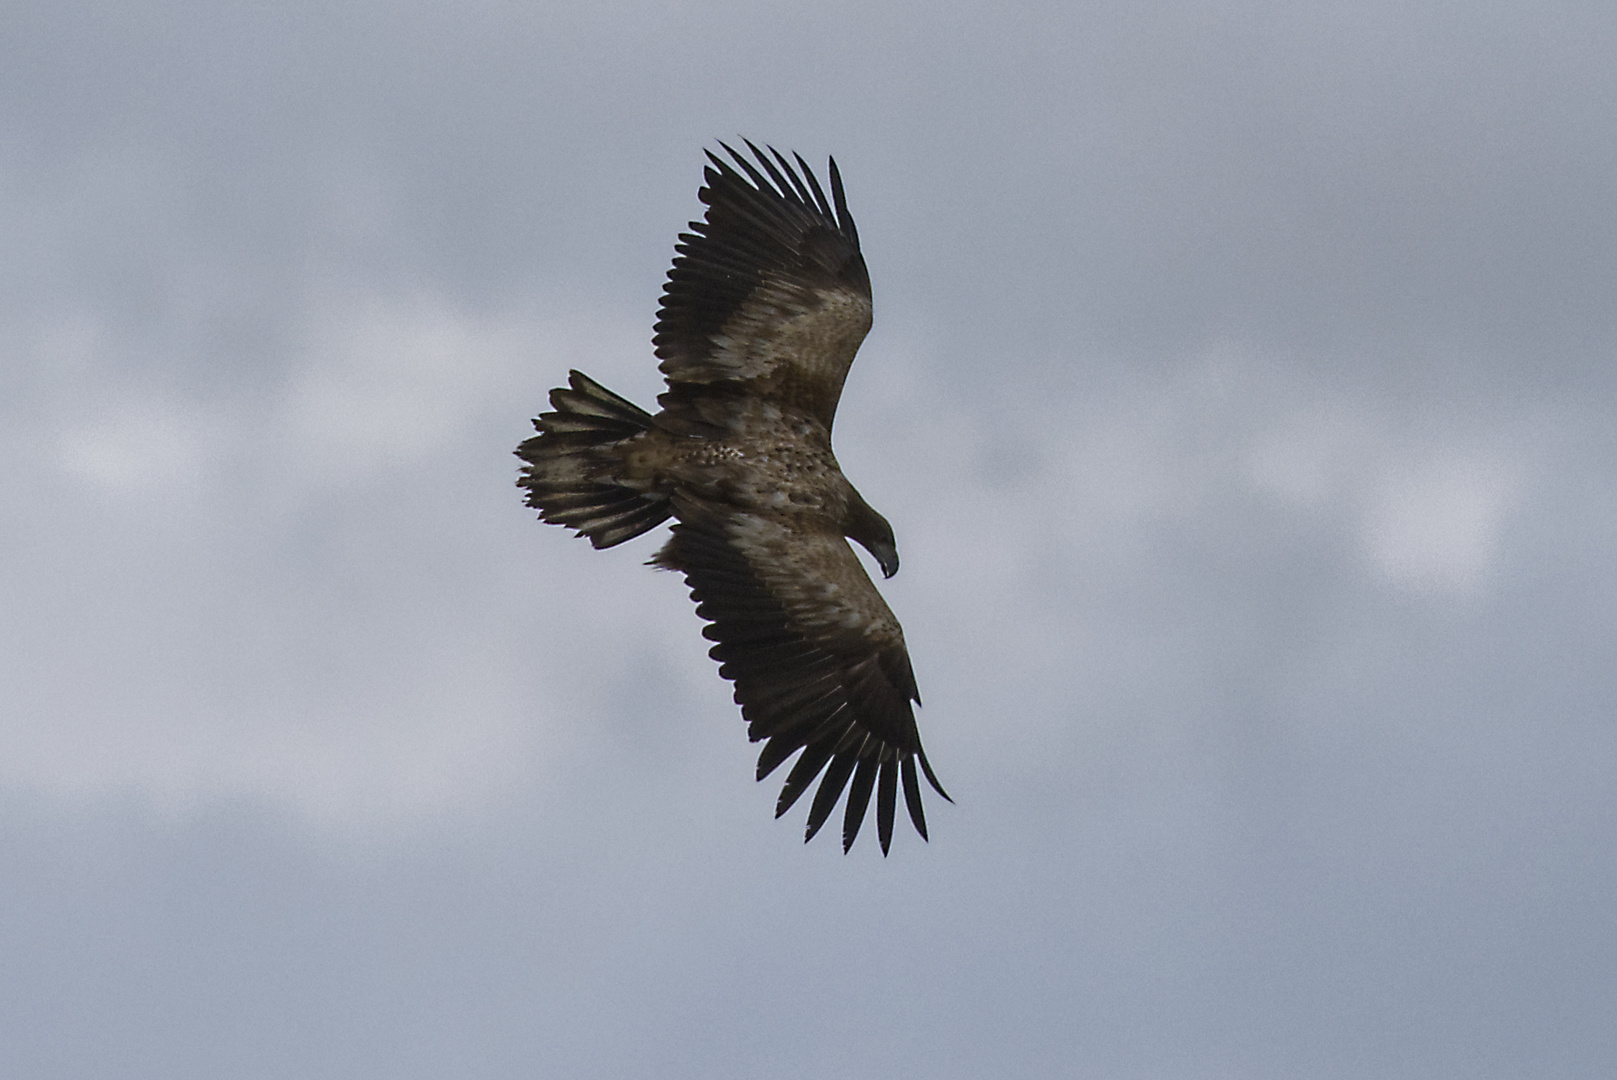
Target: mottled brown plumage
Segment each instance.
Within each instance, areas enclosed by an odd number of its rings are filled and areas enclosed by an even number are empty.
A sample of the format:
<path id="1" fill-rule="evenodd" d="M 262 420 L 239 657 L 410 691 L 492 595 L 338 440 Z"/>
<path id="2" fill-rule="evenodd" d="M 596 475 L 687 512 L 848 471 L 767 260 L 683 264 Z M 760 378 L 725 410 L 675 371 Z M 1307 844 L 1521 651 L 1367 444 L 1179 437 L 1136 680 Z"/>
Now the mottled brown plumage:
<path id="1" fill-rule="evenodd" d="M 830 162 L 831 200 L 805 162 L 748 144 L 753 160 L 725 146 L 733 164 L 711 154 L 700 195 L 707 215 L 679 237 L 653 340 L 668 385 L 653 416 L 574 370 L 517 454 L 526 462 L 518 481 L 543 520 L 574 528 L 598 547 L 614 546 L 674 517 L 671 537 L 651 563 L 684 573 L 723 677 L 732 680 L 752 741 L 764 741 L 757 774 L 762 779 L 799 751 L 776 806 L 779 817 L 818 780 L 804 839 L 813 838 L 845 791 L 843 850 L 854 842 L 874 792 L 881 850 L 889 850 L 899 787 L 916 830 L 927 837 L 916 764 L 945 799 L 922 749 L 912 706 L 919 698 L 901 628 L 846 541 L 866 546 L 889 578 L 899 566 L 892 528 L 845 479 L 831 449 L 830 431 L 847 372 L 871 323 L 870 283 L 835 162 Z"/>

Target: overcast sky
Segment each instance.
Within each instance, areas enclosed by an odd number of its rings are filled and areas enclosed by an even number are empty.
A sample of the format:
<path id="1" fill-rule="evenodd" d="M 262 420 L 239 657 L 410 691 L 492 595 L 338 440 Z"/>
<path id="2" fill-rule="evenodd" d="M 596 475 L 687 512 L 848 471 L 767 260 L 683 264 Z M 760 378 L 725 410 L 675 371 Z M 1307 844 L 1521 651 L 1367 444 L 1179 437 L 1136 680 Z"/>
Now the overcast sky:
<path id="1" fill-rule="evenodd" d="M 539 3 L 14 3 L 0 17 L 0 917 L 0 1072 L 9 1077 L 440 1078 L 1586 1078 L 1617 1073 L 1617 11 L 1609 4 Z M 644 569 L 654 538 L 599 553 L 521 506 L 511 451 L 571 366 L 648 405 L 659 387 L 649 332 L 676 233 L 697 215 L 703 149 L 742 136 L 840 164 L 874 284 L 877 322 L 850 376 L 836 431 L 843 468 L 896 528 L 904 570 L 883 587 L 911 643 L 928 754 L 957 803 L 930 802 L 931 841 L 801 844 L 802 808 L 780 822 L 679 578 Z"/>

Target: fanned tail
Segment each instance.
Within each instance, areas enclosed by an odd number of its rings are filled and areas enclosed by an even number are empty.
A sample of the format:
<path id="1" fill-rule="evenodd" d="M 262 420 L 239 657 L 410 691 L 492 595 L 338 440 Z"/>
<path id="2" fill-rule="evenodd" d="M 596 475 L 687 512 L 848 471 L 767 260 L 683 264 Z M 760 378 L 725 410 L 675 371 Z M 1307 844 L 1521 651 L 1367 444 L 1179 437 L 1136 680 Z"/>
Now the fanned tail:
<path id="1" fill-rule="evenodd" d="M 566 526 L 589 538 L 596 548 L 611 547 L 650 530 L 670 517 L 673 509 L 667 496 L 627 485 L 620 476 L 623 464 L 616 447 L 652 428 L 652 415 L 575 370 L 569 373 L 569 387 L 553 389 L 549 397 L 554 411 L 541 414 L 533 423 L 540 434 L 523 442 L 515 453 L 526 463 L 519 472 L 518 486 L 528 489 L 526 504 L 538 510 L 543 521 Z"/>

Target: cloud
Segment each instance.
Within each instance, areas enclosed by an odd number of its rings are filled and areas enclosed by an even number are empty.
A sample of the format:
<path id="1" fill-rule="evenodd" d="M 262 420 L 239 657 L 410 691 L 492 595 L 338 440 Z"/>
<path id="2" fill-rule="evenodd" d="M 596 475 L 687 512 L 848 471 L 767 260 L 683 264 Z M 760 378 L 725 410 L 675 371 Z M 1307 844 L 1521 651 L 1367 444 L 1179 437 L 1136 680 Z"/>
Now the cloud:
<path id="1" fill-rule="evenodd" d="M 1479 586 L 1496 558 L 1500 544 L 1500 532 L 1518 501 L 1523 483 L 1522 467 L 1510 462 L 1453 448 L 1443 448 L 1385 477 L 1364 511 L 1363 534 L 1372 559 L 1391 580 L 1415 589 L 1468 591 Z"/>
<path id="2" fill-rule="evenodd" d="M 117 412 L 81 426 L 67 428 L 59 436 L 63 468 L 75 477 L 104 489 L 133 495 L 194 485 L 200 479 L 205 453 L 205 438 L 191 423 L 187 410 L 165 403 L 125 403 Z"/>
<path id="3" fill-rule="evenodd" d="M 1501 549 L 1501 535 L 1526 493 L 1533 449 L 1509 423 L 1489 428 L 1479 417 L 1451 415 L 1434 426 L 1432 416 L 1395 405 L 1376 408 L 1345 398 L 1321 402 L 1315 392 L 1307 405 L 1281 404 L 1274 415 L 1259 419 L 1257 436 L 1245 452 L 1247 478 L 1258 489 L 1297 507 L 1332 515 L 1352 533 L 1369 566 L 1394 586 L 1420 593 L 1469 593 L 1483 587 Z"/>
<path id="4" fill-rule="evenodd" d="M 541 303 L 476 312 L 421 289 L 405 294 L 321 292 L 286 335 L 298 344 L 269 377 L 212 397 L 181 394 L 163 372 L 131 362 L 141 342 L 100 327 L 13 335 L 12 357 L 35 376 L 6 433 L 6 487 L 25 502 L 26 541 L 8 566 L 13 598 L 0 622 L 0 639 L 13 642 L 0 668 L 8 696 L 0 727 L 0 775 L 7 786 L 75 801 L 131 793 L 175 811 L 225 797 L 259 801 L 329 830 L 389 829 L 501 800 L 559 765 L 576 741 L 555 724 L 595 685 L 573 633 L 590 619 L 562 620 L 572 582 L 516 544 L 534 538 L 514 484 L 513 448 L 543 400 L 543 383 L 591 353 L 610 367 L 614 352 L 643 351 L 642 332 L 601 309 L 546 315 Z M 618 597 L 602 589 L 602 603 L 632 605 L 627 578 Z"/>
<path id="5" fill-rule="evenodd" d="M 501 398 L 525 358 L 555 351 L 558 334 L 507 312 L 480 315 L 452 310 L 441 297 L 423 293 L 404 297 L 327 297 L 304 319 L 303 343 L 294 355 L 278 421 L 307 478 L 318 483 L 372 479 L 384 469 L 400 474 L 466 436 L 468 425 Z"/>

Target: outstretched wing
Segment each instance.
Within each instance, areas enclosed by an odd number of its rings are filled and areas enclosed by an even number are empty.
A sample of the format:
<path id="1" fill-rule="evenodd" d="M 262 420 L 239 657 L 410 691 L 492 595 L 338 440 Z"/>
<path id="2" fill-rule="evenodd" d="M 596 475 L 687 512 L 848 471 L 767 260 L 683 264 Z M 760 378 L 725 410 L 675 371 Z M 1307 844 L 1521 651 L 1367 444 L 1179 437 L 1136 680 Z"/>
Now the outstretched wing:
<path id="1" fill-rule="evenodd" d="M 874 789 L 881 849 L 888 852 L 900 781 L 911 820 L 923 839 L 927 833 L 916 769 L 917 758 L 929 783 L 947 800 L 924 755 L 910 702 L 920 702 L 901 628 L 844 538 L 835 532 L 804 532 L 801 519 L 734 511 L 675 495 L 674 503 L 679 522 L 653 564 L 684 572 L 699 615 L 713 623 L 704 629 L 723 677 L 732 680 L 752 741 L 766 740 L 757 765 L 760 781 L 800 749 L 777 803 L 776 816 L 784 814 L 819 777 L 804 840 L 813 838 L 847 789 L 842 838 L 845 852 L 854 843 Z"/>
<path id="2" fill-rule="evenodd" d="M 830 161 L 831 202 L 800 155 L 794 165 L 772 147 L 767 154 L 748 142 L 757 164 L 722 143 L 740 171 L 711 152 L 699 198 L 708 206 L 704 219 L 680 235 L 655 328 L 654 346 L 670 388 L 660 400 L 664 408 L 677 413 L 679 404 L 713 392 L 735 391 L 803 409 L 830 429 L 846 375 L 871 324 L 871 287 L 835 161 Z"/>

